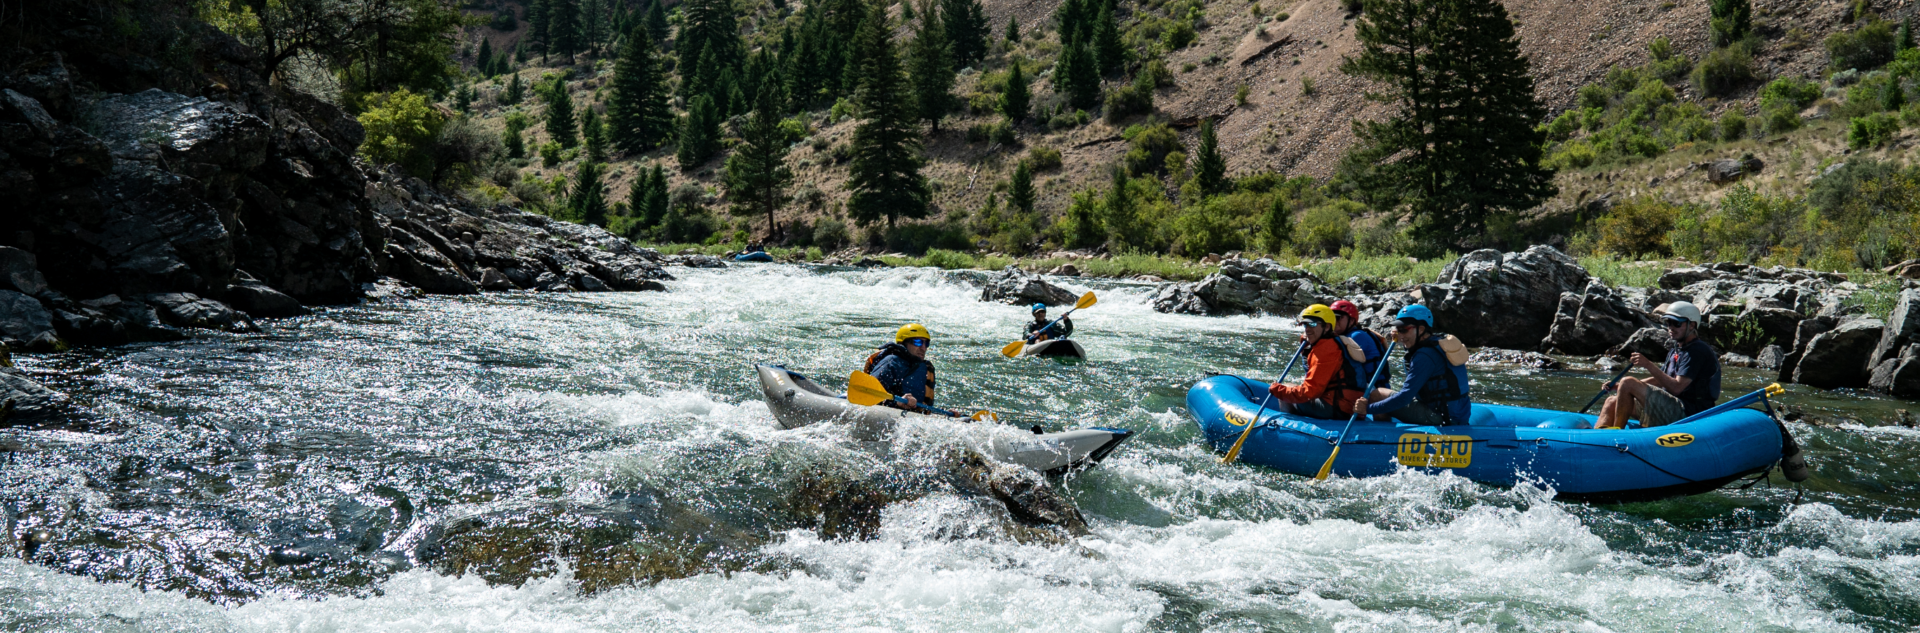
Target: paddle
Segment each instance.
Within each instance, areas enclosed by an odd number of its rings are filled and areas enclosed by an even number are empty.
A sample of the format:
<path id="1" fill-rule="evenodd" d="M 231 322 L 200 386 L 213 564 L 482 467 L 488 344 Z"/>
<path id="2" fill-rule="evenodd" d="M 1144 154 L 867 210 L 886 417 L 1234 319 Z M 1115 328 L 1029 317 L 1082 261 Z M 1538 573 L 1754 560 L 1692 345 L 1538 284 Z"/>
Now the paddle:
<path id="1" fill-rule="evenodd" d="M 1039 332 L 1044 332 L 1051 328 L 1076 310 L 1093 306 L 1097 302 L 1097 298 L 1093 292 L 1089 291 L 1080 297 L 1074 306 L 1042 328 Z M 1006 357 L 1011 358 L 1018 356 L 1023 350 L 1026 344 L 1025 340 L 1019 340 L 1002 347 L 1001 353 Z"/>
<path id="2" fill-rule="evenodd" d="M 1677 425 L 1705 418 L 1738 408 L 1743 408 L 1762 399 L 1767 399 L 1784 394 L 1784 388 L 1775 383 L 1756 391 L 1740 396 L 1721 404 L 1675 422 L 1671 425 Z"/>
<path id="3" fill-rule="evenodd" d="M 1315 477 L 1316 482 L 1327 478 L 1344 441 L 1344 437 L 1361 413 L 1357 411 L 1350 416 L 1348 422 L 1336 440 L 1333 450 L 1328 459 L 1319 470 Z M 1380 364 L 1376 369 L 1375 373 L 1363 391 L 1364 396 L 1371 396 L 1375 385 L 1388 363 L 1389 357 L 1398 341 L 1391 341 L 1381 356 Z"/>
<path id="4" fill-rule="evenodd" d="M 890 394 L 877 378 L 863 371 L 855 371 L 850 375 L 847 390 L 847 400 L 855 405 L 870 406 L 891 400 L 906 405 L 906 399 Z M 998 417 L 988 410 L 979 410 L 971 416 L 972 420 L 998 422 Z M 952 417 L 959 417 L 954 412 L 924 405 L 916 405 L 917 408 Z"/>
<path id="5" fill-rule="evenodd" d="M 1263 399 L 1259 410 L 1254 418 L 1248 422 L 1242 433 L 1221 461 L 1222 464 L 1230 464 L 1237 459 L 1244 443 L 1263 414 L 1267 403 L 1272 398 L 1269 392 Z M 1289 361 L 1279 378 L 1277 382 L 1284 382 L 1291 369 L 1308 345 L 1304 341 Z"/>
<path id="6" fill-rule="evenodd" d="M 1629 372 L 1634 368 L 1630 362 L 1627 366 L 1611 377 L 1607 382 L 1603 383 L 1602 389 L 1578 412 L 1584 415 L 1596 403 L 1611 390 L 1616 383 Z"/>

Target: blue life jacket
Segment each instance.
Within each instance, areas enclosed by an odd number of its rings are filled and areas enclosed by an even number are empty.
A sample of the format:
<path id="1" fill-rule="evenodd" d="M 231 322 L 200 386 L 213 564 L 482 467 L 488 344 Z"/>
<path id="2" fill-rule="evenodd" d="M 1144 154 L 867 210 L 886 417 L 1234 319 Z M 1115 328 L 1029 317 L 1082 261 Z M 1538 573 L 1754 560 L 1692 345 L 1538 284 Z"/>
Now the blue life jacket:
<path id="1" fill-rule="evenodd" d="M 1348 334 L 1338 336 L 1343 358 L 1347 365 L 1348 379 L 1354 383 L 1353 388 L 1358 391 L 1363 389 L 1359 382 L 1370 380 L 1385 361 L 1382 356 L 1385 349 L 1385 343 L 1379 336 L 1363 328 L 1358 328 Z M 1380 378 L 1373 387 L 1385 387 L 1391 384 L 1392 373 L 1390 365 L 1381 371 Z"/>
<path id="2" fill-rule="evenodd" d="M 866 371 L 877 379 L 888 392 L 896 396 L 912 395 L 920 405 L 930 407 L 935 406 L 933 395 L 936 387 L 934 368 L 932 362 L 913 357 L 900 343 L 888 343 L 869 356 L 865 365 Z M 890 402 L 885 404 L 901 406 Z"/>
<path id="3" fill-rule="evenodd" d="M 1435 335 L 1416 343 L 1409 351 L 1409 363 L 1413 354 L 1431 354 L 1448 369 L 1419 386 L 1414 399 L 1452 424 L 1466 424 L 1470 419 L 1469 378 L 1466 371 L 1464 356 L 1459 364 L 1453 363 L 1441 346 L 1444 337 Z"/>

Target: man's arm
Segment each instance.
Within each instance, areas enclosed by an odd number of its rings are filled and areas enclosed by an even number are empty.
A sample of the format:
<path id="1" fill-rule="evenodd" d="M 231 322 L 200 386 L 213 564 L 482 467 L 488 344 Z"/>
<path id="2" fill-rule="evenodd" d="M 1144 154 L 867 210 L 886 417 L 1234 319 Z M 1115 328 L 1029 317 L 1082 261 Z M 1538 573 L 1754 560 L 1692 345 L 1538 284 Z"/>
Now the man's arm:
<path id="1" fill-rule="evenodd" d="M 1678 353 L 1682 356 L 1678 369 L 1682 375 L 1677 377 L 1666 374 L 1662 367 L 1648 359 L 1642 357 L 1645 362 L 1642 366 L 1649 372 L 1649 382 L 1671 394 L 1677 394 L 1685 390 L 1691 383 L 1692 379 L 1684 375 L 1691 360 L 1690 356 L 1682 351 Z"/>

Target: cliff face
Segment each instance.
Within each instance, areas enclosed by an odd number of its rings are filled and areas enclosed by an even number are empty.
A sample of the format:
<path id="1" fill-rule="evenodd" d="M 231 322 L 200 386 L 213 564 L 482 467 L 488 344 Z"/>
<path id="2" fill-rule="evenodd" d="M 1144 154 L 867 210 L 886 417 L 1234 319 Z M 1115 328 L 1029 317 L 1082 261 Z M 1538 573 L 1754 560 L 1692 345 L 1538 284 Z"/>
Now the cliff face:
<path id="1" fill-rule="evenodd" d="M 560 223 L 505 207 L 486 209 L 438 194 L 423 182 L 367 166 L 353 156 L 364 135 L 355 119 L 329 103 L 275 86 L 257 74 L 255 53 L 225 34 L 187 17 L 184 4 L 162 0 L 134 12 L 118 4 L 53 0 L 27 21 L 0 22 L 0 40 L 14 47 L 0 54 L 0 290 L 0 342 L 30 351 L 180 338 L 187 327 L 255 330 L 253 318 L 304 314 L 303 304 L 356 302 L 374 280 L 388 275 L 435 293 L 469 293 L 481 290 L 662 290 L 659 256 L 596 228 Z"/>

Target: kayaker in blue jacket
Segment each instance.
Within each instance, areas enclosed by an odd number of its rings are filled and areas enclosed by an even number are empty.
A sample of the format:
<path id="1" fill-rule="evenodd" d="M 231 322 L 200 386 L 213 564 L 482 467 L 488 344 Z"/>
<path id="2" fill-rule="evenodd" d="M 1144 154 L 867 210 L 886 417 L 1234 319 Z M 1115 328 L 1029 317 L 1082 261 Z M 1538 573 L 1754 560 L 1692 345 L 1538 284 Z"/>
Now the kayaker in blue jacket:
<path id="1" fill-rule="evenodd" d="M 1053 339 L 1064 339 L 1070 337 L 1073 331 L 1073 325 L 1070 316 L 1063 316 L 1058 324 L 1053 324 L 1049 327 L 1050 322 L 1047 317 L 1047 306 L 1043 303 L 1034 303 L 1031 308 L 1033 319 L 1026 327 L 1027 332 L 1026 342 L 1030 344 Z"/>
<path id="2" fill-rule="evenodd" d="M 1434 317 L 1426 306 L 1415 304 L 1403 308 L 1397 315 L 1394 332 L 1395 341 L 1408 349 L 1406 379 L 1402 389 L 1395 391 L 1376 387 L 1372 393 L 1372 400 L 1362 396 L 1354 402 L 1354 412 L 1381 415 L 1403 422 L 1425 426 L 1467 425 L 1471 419 L 1470 381 L 1465 369 L 1466 347 L 1451 335 L 1434 334 Z"/>
<path id="3" fill-rule="evenodd" d="M 934 366 L 926 358 L 930 344 L 930 333 L 922 324 L 911 323 L 897 329 L 895 342 L 884 345 L 868 357 L 864 370 L 875 377 L 888 392 L 905 400 L 905 407 L 894 401 L 882 402 L 882 406 L 912 410 L 935 406 L 936 378 Z"/>
<path id="4" fill-rule="evenodd" d="M 1631 354 L 1630 363 L 1647 371 L 1648 378 L 1625 377 L 1617 384 L 1617 393 L 1607 399 L 1593 428 L 1624 428 L 1628 418 L 1639 418 L 1646 427 L 1667 425 L 1711 408 L 1717 403 L 1721 385 L 1721 372 L 1716 351 L 1698 336 L 1701 311 L 1690 302 L 1680 301 L 1667 305 L 1660 315 L 1669 337 L 1669 351 L 1664 368 L 1640 353 Z"/>

